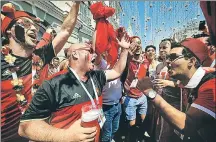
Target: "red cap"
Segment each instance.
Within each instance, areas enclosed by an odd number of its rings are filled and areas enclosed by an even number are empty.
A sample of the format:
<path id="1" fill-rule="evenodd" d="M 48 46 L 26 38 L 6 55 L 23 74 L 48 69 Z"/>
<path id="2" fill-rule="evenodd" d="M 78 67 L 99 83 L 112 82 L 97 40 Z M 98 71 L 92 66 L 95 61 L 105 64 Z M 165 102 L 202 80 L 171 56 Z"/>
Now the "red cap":
<path id="1" fill-rule="evenodd" d="M 206 45 L 198 39 L 192 38 L 188 38 L 186 39 L 181 42 L 181 46 L 182 45 L 188 48 L 199 58 L 201 63 L 208 57 L 208 49 Z"/>
<path id="2" fill-rule="evenodd" d="M 21 17 L 27 17 L 33 20 L 36 18 L 32 16 L 34 15 L 31 15 L 24 11 L 16 11 L 14 5 L 10 3 L 7 3 L 2 6 L 2 11 L 0 12 L 4 15 L 1 16 L 2 20 L 1 30 L 3 35 L 5 36 L 6 30 L 13 21 Z"/>

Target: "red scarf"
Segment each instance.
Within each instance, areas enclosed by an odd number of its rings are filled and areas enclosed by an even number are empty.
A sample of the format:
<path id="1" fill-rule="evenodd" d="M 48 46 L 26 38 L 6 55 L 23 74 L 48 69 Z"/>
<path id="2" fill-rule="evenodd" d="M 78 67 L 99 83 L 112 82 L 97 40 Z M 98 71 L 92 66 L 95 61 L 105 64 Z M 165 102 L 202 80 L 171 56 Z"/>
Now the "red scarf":
<path id="1" fill-rule="evenodd" d="M 101 54 L 105 52 L 107 52 L 107 60 L 108 64 L 113 65 L 117 61 L 118 53 L 118 44 L 116 39 L 116 35 L 115 31 L 113 27 L 106 18 L 110 17 L 111 16 L 115 13 L 115 9 L 110 7 L 104 6 L 103 6 L 102 2 L 98 2 L 90 6 L 90 10 L 93 15 L 93 19 L 96 20 L 96 29 L 97 31 L 96 36 L 95 51 L 97 54 Z"/>

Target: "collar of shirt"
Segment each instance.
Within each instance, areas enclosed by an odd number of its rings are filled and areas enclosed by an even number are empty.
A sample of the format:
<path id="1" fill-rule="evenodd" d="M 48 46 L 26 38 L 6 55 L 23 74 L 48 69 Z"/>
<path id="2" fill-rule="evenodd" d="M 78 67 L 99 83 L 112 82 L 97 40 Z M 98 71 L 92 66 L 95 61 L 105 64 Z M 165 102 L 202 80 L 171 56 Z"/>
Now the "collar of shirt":
<path id="1" fill-rule="evenodd" d="M 203 69 L 201 68 L 203 67 L 199 67 L 195 73 L 194 73 L 192 77 L 189 81 L 187 85 L 186 84 L 185 88 L 194 88 L 198 86 L 196 85 L 198 85 L 205 74 L 205 70 Z"/>

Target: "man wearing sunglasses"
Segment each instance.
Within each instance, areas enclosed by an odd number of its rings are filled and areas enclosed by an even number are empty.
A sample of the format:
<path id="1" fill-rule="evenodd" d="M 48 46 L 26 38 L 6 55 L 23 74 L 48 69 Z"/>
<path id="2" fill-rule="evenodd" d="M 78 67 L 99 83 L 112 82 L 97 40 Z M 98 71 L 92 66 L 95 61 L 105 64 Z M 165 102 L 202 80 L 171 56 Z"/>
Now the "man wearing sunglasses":
<path id="1" fill-rule="evenodd" d="M 124 37 L 124 38 L 118 43 L 122 50 L 121 54 L 119 59 L 115 65 L 112 69 L 105 70 L 94 70 L 94 65 L 95 59 L 94 52 L 92 46 L 86 43 L 80 43 L 74 44 L 66 50 L 66 55 L 69 62 L 68 70 L 61 72 L 54 77 L 48 81 L 46 81 L 40 86 L 38 90 L 34 96 L 30 105 L 21 119 L 19 130 L 19 134 L 32 140 L 37 141 L 62 141 L 60 142 L 69 141 L 93 141 L 97 132 L 96 131 L 96 127 L 89 128 L 85 128 L 81 127 L 80 121 L 81 115 L 81 109 L 83 105 L 89 104 L 102 106 L 102 89 L 106 82 L 119 78 L 124 69 L 125 68 L 130 44 L 129 40 Z"/>
<path id="2" fill-rule="evenodd" d="M 54 56 L 56 56 L 63 47 L 66 42 L 71 34 L 75 26 L 76 21 L 80 2 L 75 2 L 72 6 L 67 18 L 63 21 L 61 29 L 55 38 L 49 44 L 44 46 L 39 49 L 35 49 L 37 42 L 37 35 L 39 28 L 37 25 L 37 19 L 33 14 L 23 11 L 16 11 L 14 6 L 10 2 L 2 6 L 2 10 L 1 12 L 4 16 L 2 20 L 1 31 L 3 35 L 7 38 L 9 42 L 8 46 L 3 46 L 1 54 L 2 59 L 1 62 L 1 70 L 2 74 L 1 79 L 1 103 L 2 107 L 1 116 L 2 116 L 1 123 L 1 132 L 3 141 L 29 141 L 22 138 L 18 135 L 18 128 L 21 115 L 24 113 L 30 102 L 35 89 L 32 84 L 33 79 L 37 79 L 40 75 L 43 75 L 43 73 L 39 74 L 37 73 L 44 68 L 44 66 L 50 62 Z"/>
<path id="3" fill-rule="evenodd" d="M 215 72 L 208 72 L 201 67 L 200 68 L 200 63 L 205 59 L 207 54 L 206 47 L 203 43 L 196 39 L 185 39 L 180 45 L 174 45 L 174 49 L 171 49 L 170 54 L 168 58 L 168 69 L 170 76 L 176 79 L 180 80 L 184 88 L 188 88 L 189 95 L 188 96 L 188 104 L 185 113 L 178 110 L 165 101 L 162 97 L 152 90 L 152 83 L 143 83 L 146 82 L 151 82 L 146 79 L 138 83 L 141 90 L 144 90 L 144 92 L 153 103 L 159 110 L 164 119 L 175 127 L 177 136 L 179 136 L 179 139 L 174 141 L 184 141 L 201 142 L 206 141 L 208 142 L 215 141 L 216 137 L 215 135 L 216 131 L 215 128 L 216 120 L 215 122 L 216 116 L 215 109 L 216 105 L 215 82 Z"/>

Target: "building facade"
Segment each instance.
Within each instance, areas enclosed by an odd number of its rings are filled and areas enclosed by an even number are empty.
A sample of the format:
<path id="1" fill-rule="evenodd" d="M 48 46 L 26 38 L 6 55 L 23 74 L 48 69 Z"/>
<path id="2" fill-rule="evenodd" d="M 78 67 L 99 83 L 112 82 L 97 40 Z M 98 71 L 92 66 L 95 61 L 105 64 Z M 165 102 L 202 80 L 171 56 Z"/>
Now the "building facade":
<path id="1" fill-rule="evenodd" d="M 64 19 L 67 15 L 73 2 L 74 1 L 1 1 L 1 5 L 6 4 L 4 3 L 10 2 L 14 4 L 17 10 L 23 10 L 32 13 L 38 17 L 42 20 L 45 20 L 58 32 Z M 89 8 L 91 4 L 95 3 L 97 1 L 82 1 L 80 5 L 80 8 L 77 22 L 72 34 L 69 38 L 67 43 L 65 44 L 64 48 L 65 48 L 69 47 L 72 43 L 83 42 L 87 41 L 92 40 L 92 37 L 95 26 L 96 25 L 92 15 Z M 116 11 L 114 15 L 110 18 L 108 20 L 113 24 L 114 28 L 118 28 L 119 26 L 120 20 L 120 16 L 119 15 L 121 11 L 121 7 L 120 2 L 116 1 L 105 1 L 103 3 L 116 9 Z M 62 50 L 58 55 L 59 57 L 64 56 L 64 50 Z M 39 40 L 42 35 L 44 31 L 43 29 L 39 34 Z"/>
<path id="2" fill-rule="evenodd" d="M 199 21 L 195 20 L 190 20 L 192 21 L 188 21 L 187 24 L 184 25 L 180 28 L 175 31 L 177 32 L 174 32 L 175 38 L 179 41 L 181 41 L 186 38 L 191 37 L 193 36 L 191 35 L 195 35 L 201 33 L 198 28 L 199 26 Z"/>

